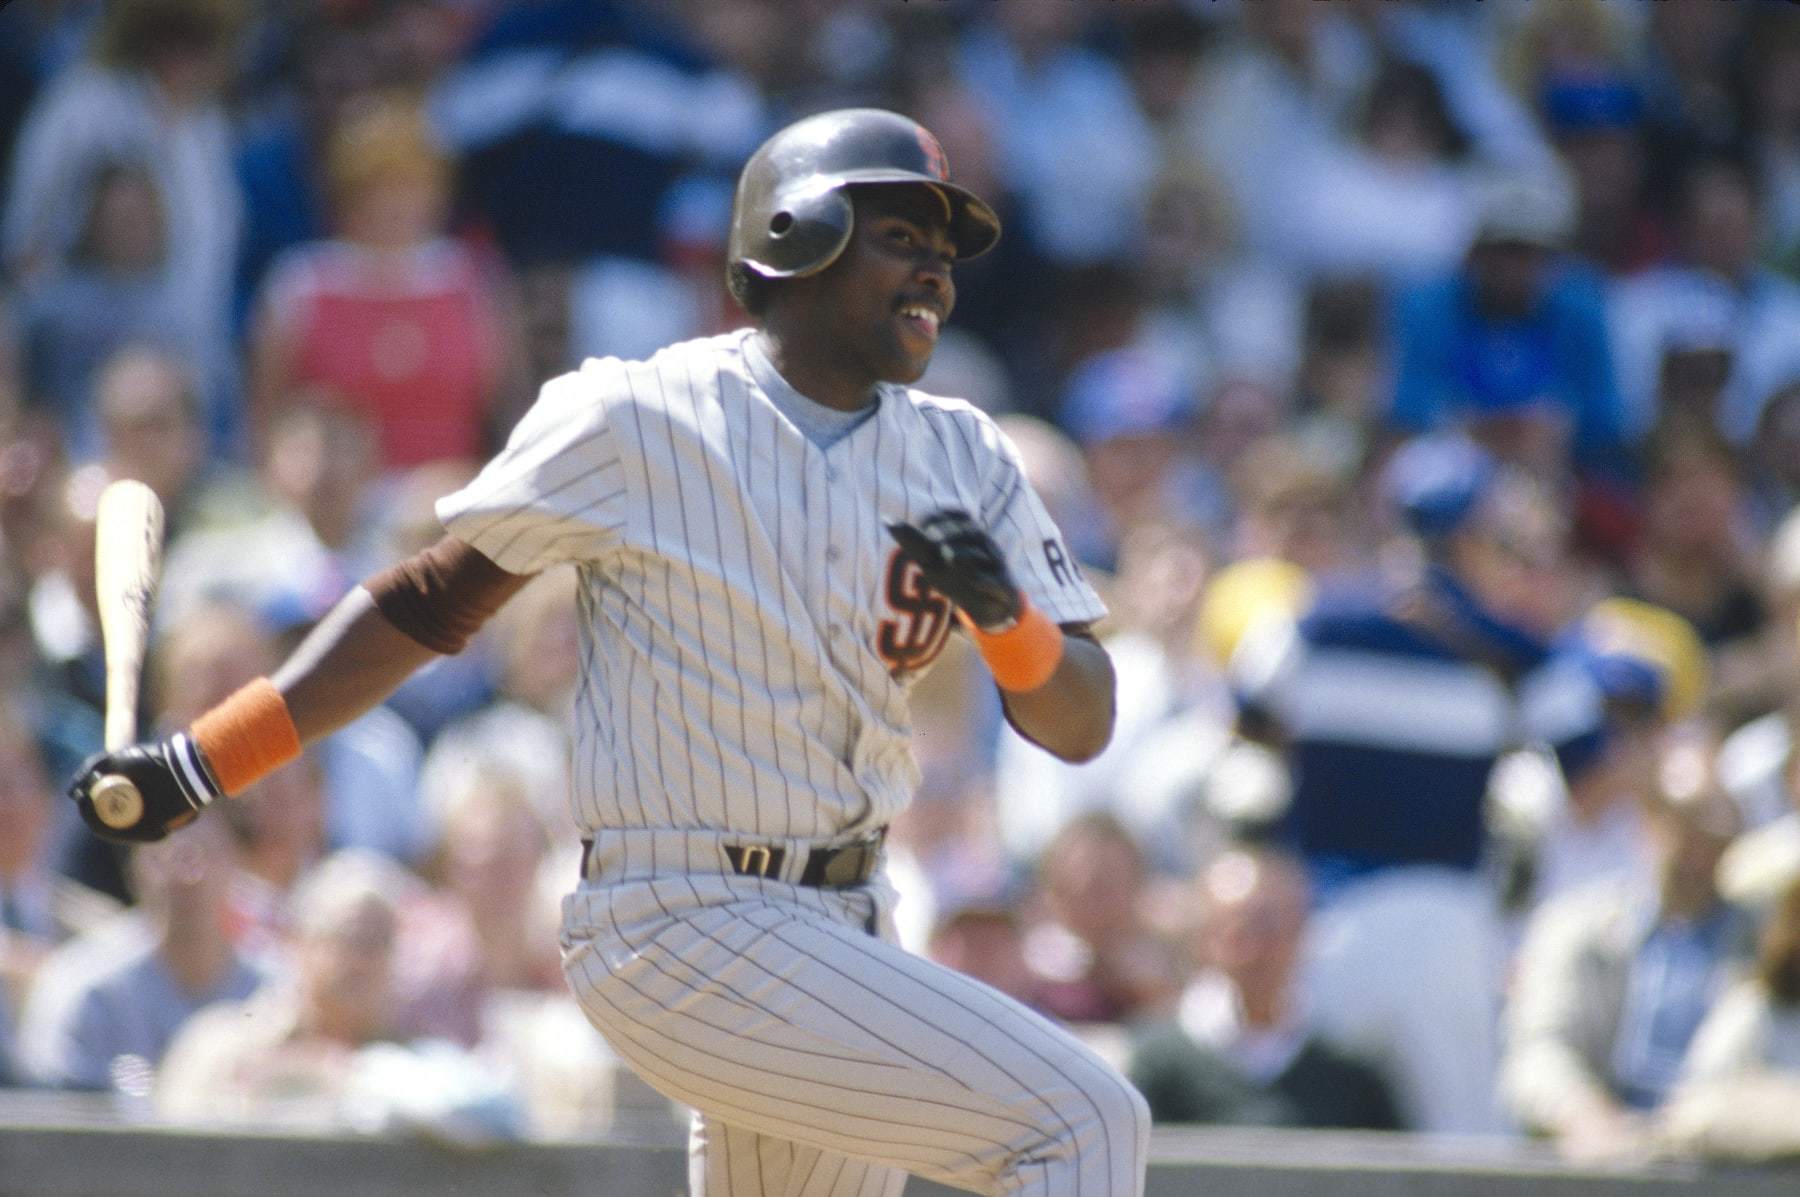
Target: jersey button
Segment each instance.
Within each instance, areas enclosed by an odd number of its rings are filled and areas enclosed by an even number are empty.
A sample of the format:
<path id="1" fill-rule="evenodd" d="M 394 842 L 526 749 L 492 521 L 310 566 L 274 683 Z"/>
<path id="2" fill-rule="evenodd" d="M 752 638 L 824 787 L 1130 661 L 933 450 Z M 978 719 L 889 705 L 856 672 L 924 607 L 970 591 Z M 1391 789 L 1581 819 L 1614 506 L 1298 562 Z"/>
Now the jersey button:
<path id="1" fill-rule="evenodd" d="M 827 561 L 832 562 L 838 561 L 841 555 L 840 551 L 836 545 L 826 547 L 825 556 Z"/>
<path id="2" fill-rule="evenodd" d="M 835 466 L 827 466 L 825 470 L 825 474 L 827 481 L 834 482 L 838 480 L 839 473 Z"/>

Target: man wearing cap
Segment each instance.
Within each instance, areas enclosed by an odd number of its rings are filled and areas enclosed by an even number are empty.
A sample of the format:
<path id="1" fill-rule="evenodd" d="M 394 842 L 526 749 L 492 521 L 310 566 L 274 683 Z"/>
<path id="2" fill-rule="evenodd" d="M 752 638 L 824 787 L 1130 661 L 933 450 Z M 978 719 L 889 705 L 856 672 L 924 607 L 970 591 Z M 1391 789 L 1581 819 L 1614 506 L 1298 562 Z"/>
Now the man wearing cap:
<path id="1" fill-rule="evenodd" d="M 1499 755 L 1526 742 L 1549 745 L 1565 756 L 1593 752 L 1600 733 L 1601 704 L 1589 671 L 1549 653 L 1542 637 L 1560 621 L 1554 598 L 1562 530 L 1534 486 L 1467 440 L 1421 440 L 1401 448 L 1386 471 L 1387 494 L 1404 518 L 1418 563 L 1403 575 L 1356 589 L 1324 589 L 1292 625 L 1264 624 L 1237 648 L 1232 666 L 1245 732 L 1284 748 L 1292 775 L 1292 800 L 1277 832 L 1304 859 L 1321 901 L 1311 957 L 1314 992 L 1328 1033 L 1389 1069 L 1408 1125 L 1429 1131 L 1478 1132 L 1496 1127 L 1493 1086 L 1500 942 L 1484 807 L 1490 773 Z"/>
<path id="2" fill-rule="evenodd" d="M 1404 432 L 1423 432 L 1466 424 L 1476 436 L 1505 458 L 1545 471 L 1562 473 L 1571 448 L 1577 460 L 1590 466 L 1607 464 L 1621 440 L 1621 408 L 1612 370 L 1600 281 L 1592 271 L 1557 257 L 1572 231 L 1573 208 L 1564 189 L 1527 178 L 1492 181 L 1483 197 L 1479 227 L 1462 268 L 1450 276 L 1413 287 L 1399 296 L 1396 319 L 1398 369 L 1390 420 Z"/>

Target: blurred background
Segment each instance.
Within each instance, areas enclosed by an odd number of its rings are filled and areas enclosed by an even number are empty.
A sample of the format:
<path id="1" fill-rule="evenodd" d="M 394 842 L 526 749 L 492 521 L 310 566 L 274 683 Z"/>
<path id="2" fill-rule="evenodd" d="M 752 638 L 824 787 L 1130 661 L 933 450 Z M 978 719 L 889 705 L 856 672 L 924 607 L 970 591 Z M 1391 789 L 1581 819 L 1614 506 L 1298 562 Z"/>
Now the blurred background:
<path id="1" fill-rule="evenodd" d="M 675 1114 L 615 1065 L 561 988 L 557 904 L 575 876 L 563 776 L 577 658 L 572 575 L 541 577 L 480 638 L 216 817 L 126 860 L 82 831 L 58 786 L 100 741 L 102 678 L 91 582 L 94 497 L 113 476 L 147 481 L 171 514 L 145 727 L 179 726 L 275 662 L 358 579 L 439 535 L 430 503 L 468 478 L 548 379 L 595 355 L 633 356 L 745 323 L 723 288 L 726 232 L 735 170 L 781 124 L 830 106 L 885 105 L 922 121 L 1006 224 L 996 251 L 957 270 L 959 301 L 922 390 L 968 398 L 1000 419 L 1112 616 L 1102 628 L 1122 678 L 1116 740 L 1096 762 L 1065 767 L 1006 731 L 980 662 L 954 645 L 914 693 L 922 793 L 889 840 L 907 942 L 1069 1023 L 1131 1073 L 1161 1121 L 1546 1136 L 1573 1160 L 1687 1153 L 1764 1160 L 1800 1153 L 1800 481 L 1800 9 L 1777 0 L 516 0 L 14 0 L 0 23 L 0 1085 L 109 1091 L 128 1117 L 317 1128 L 425 1123 L 472 1136 L 600 1133 L 626 1107 Z"/>

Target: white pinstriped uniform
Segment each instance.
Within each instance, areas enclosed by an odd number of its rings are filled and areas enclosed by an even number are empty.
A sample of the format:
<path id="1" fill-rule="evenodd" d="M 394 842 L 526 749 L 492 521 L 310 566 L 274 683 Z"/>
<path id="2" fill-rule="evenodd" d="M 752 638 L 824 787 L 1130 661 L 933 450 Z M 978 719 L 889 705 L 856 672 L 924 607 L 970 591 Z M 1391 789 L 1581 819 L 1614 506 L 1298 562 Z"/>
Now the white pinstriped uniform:
<path id="1" fill-rule="evenodd" d="M 1029 599 L 1057 622 L 1092 621 L 1105 610 L 1074 567 L 1006 438 L 971 405 L 883 384 L 875 413 L 826 449 L 811 442 L 770 398 L 794 399 L 749 330 L 672 346 L 643 363 L 599 359 L 548 383 L 501 453 L 470 485 L 438 504 L 446 528 L 508 570 L 527 574 L 566 560 L 580 565 L 584 654 L 572 788 L 575 818 L 595 842 L 587 879 L 565 903 L 565 968 L 576 997 L 619 1054 L 656 1087 L 697 1109 L 690 1181 L 697 1196 L 828 1197 L 898 1193 L 909 1171 L 982 1192 L 1108 1197 L 1139 1193 L 1148 1116 L 1137 1093 L 1085 1047 L 1007 997 L 893 946 L 885 881 L 837 891 L 794 885 L 809 846 L 848 843 L 877 831 L 909 801 L 918 775 L 909 750 L 908 684 L 949 633 L 950 610 L 896 554 L 883 524 L 960 506 L 990 530 Z M 781 870 L 767 878 L 734 874 L 722 848 L 746 843 L 785 848 Z"/>

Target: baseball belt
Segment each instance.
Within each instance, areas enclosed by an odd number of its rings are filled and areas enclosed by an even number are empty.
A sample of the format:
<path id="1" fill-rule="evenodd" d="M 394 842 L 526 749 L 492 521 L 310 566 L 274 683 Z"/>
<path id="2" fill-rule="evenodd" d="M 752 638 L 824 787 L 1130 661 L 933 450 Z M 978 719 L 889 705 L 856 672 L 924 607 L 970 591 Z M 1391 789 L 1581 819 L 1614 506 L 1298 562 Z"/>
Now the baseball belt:
<path id="1" fill-rule="evenodd" d="M 793 883 L 814 888 L 841 888 L 867 883 L 877 869 L 886 832 L 885 827 L 867 838 L 847 844 L 806 850 L 805 861 Z M 780 879 L 789 849 L 780 845 L 756 844 L 722 845 L 722 850 L 732 870 L 738 875 Z M 593 840 L 583 838 L 580 874 L 584 879 L 588 876 Z"/>

